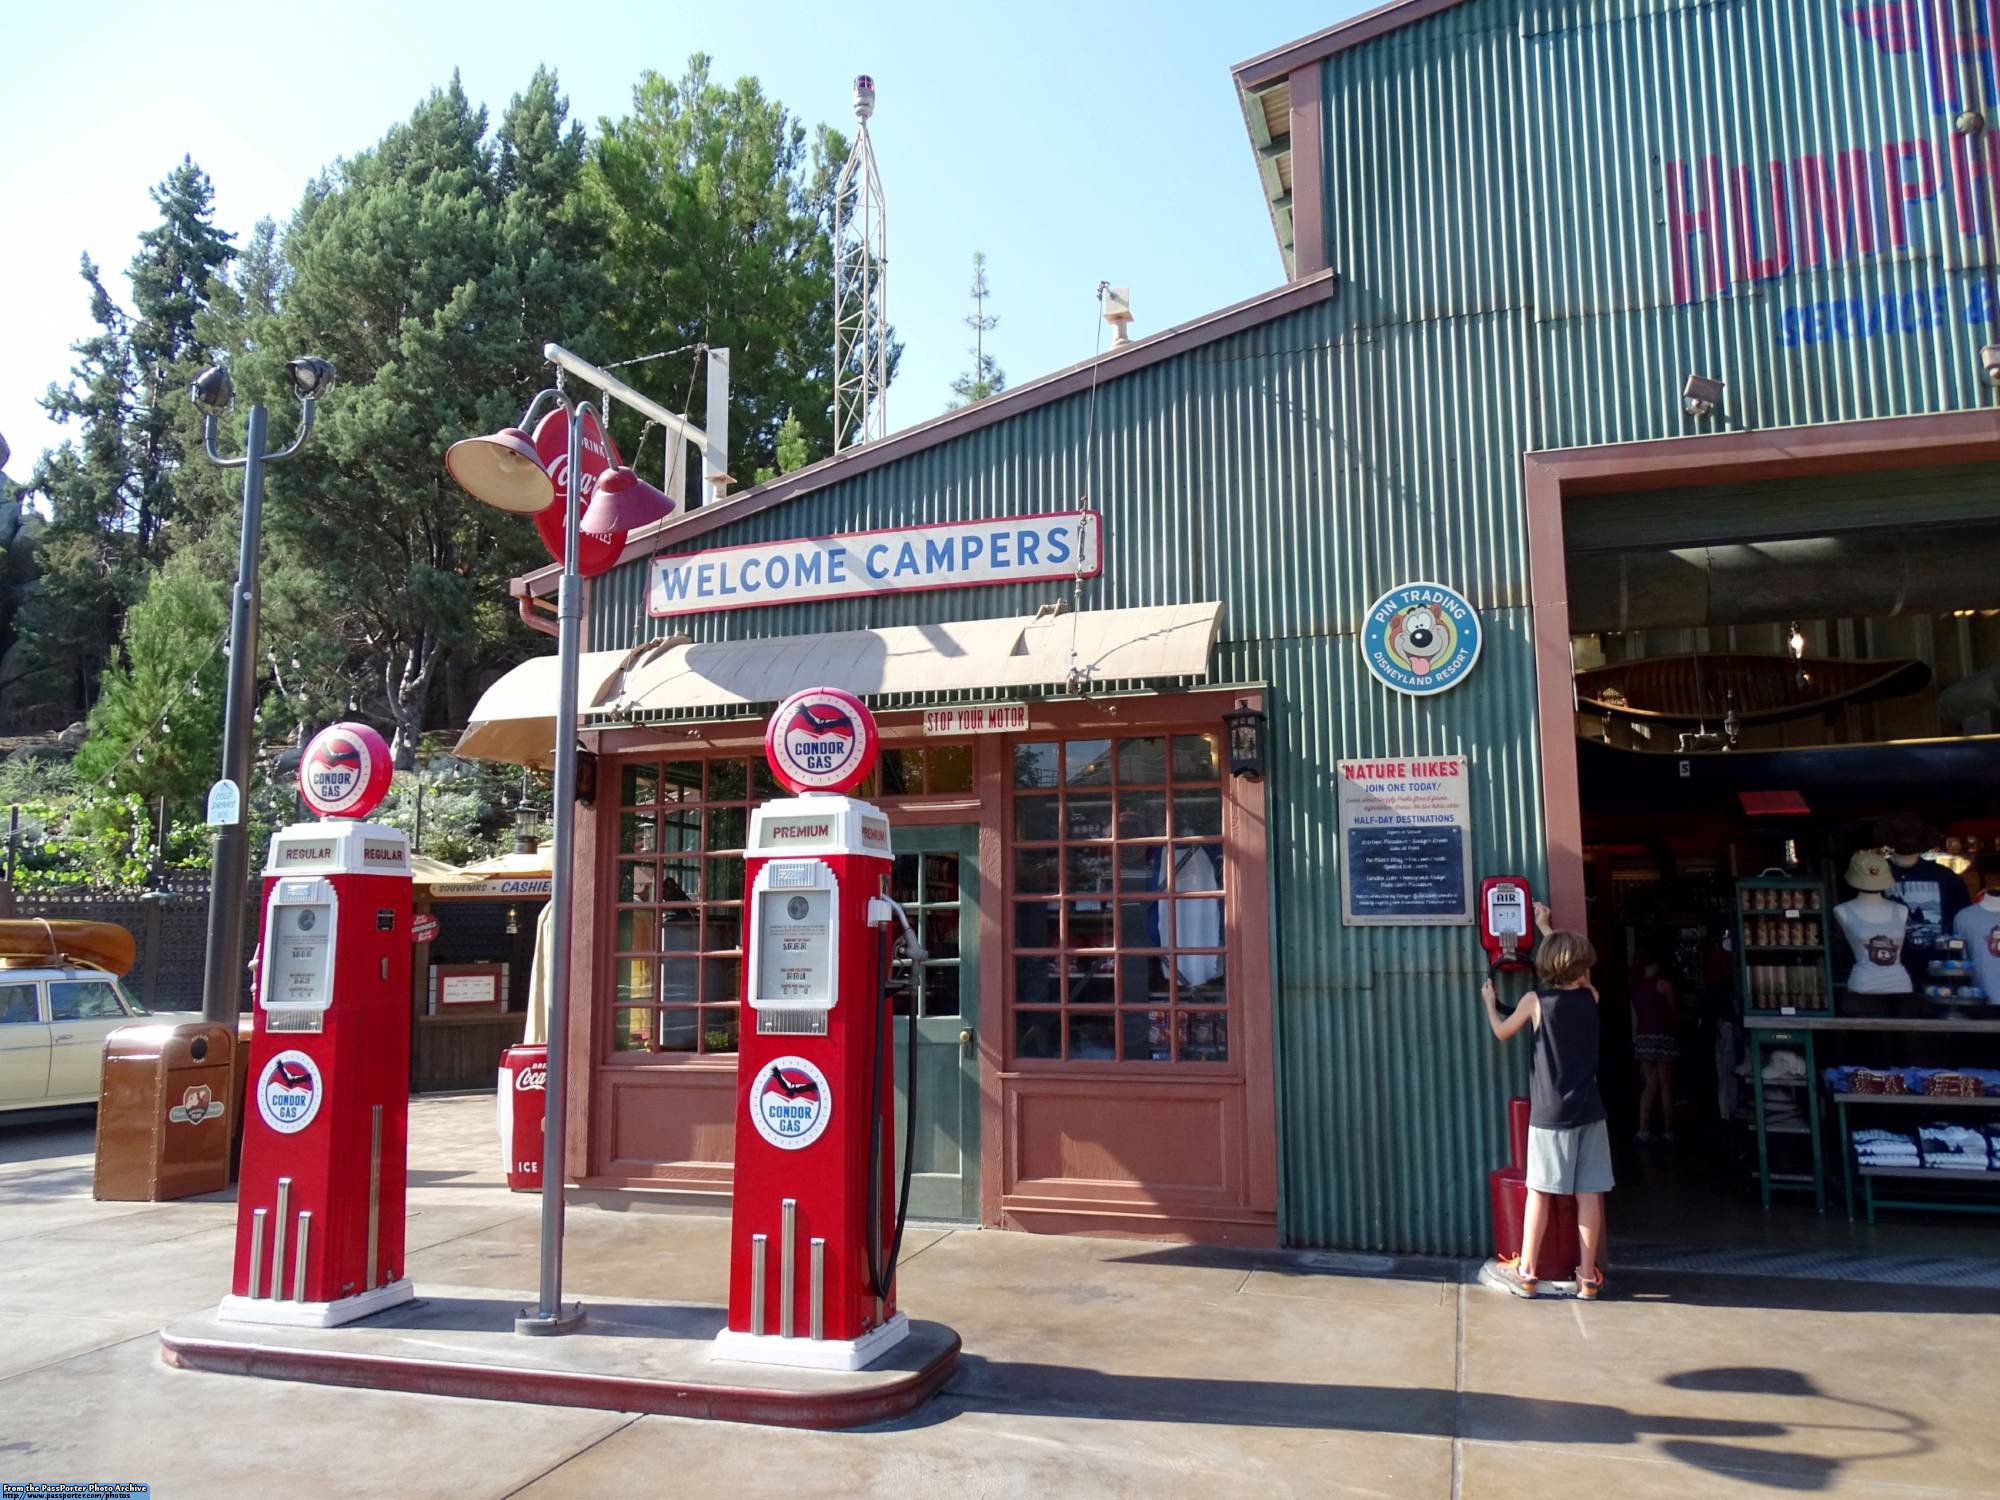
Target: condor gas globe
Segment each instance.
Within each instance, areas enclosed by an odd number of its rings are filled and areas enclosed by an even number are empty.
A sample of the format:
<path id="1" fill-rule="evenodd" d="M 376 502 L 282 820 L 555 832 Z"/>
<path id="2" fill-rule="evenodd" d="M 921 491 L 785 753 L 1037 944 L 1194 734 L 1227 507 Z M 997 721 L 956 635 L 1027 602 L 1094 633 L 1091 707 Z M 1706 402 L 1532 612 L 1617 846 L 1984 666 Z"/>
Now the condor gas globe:
<path id="1" fill-rule="evenodd" d="M 365 725 L 343 721 L 324 729 L 307 744 L 299 765 L 299 787 L 305 802 L 324 818 L 365 818 L 387 796 L 392 772 L 390 749 L 379 733 Z"/>
<path id="2" fill-rule="evenodd" d="M 822 687 L 796 693 L 782 702 L 767 726 L 766 755 L 775 776 L 785 786 L 796 792 L 841 792 L 858 785 L 873 766 L 879 749 L 879 735 L 873 716 L 857 696 L 839 689 Z"/>

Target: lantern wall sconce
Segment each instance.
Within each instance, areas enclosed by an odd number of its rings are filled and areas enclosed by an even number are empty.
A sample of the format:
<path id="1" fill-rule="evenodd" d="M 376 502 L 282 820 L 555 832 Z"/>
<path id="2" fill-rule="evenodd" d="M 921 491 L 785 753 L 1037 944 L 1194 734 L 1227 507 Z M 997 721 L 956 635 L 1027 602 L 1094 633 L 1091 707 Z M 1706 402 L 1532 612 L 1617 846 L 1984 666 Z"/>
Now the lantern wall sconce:
<path id="1" fill-rule="evenodd" d="M 1265 751 L 1264 742 L 1267 715 L 1244 699 L 1236 708 L 1222 714 L 1226 730 L 1228 767 L 1231 775 L 1254 781 L 1263 780 Z"/>

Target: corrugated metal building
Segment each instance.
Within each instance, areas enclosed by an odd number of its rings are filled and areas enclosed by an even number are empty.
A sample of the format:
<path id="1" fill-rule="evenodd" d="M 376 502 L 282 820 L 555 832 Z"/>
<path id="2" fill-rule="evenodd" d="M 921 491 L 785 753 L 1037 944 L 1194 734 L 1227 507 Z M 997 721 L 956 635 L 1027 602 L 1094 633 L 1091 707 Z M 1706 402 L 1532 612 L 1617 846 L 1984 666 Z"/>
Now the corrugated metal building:
<path id="1" fill-rule="evenodd" d="M 1580 919 L 1584 877 L 1571 696 L 1564 509 L 1591 495 L 1928 463 L 1953 468 L 2000 452 L 1981 348 L 1992 338 L 1996 29 L 1985 5 L 1929 0 L 1838 8 L 1804 0 L 1405 0 L 1238 66 L 1234 74 L 1289 280 L 1272 293 L 638 533 L 591 591 L 588 648 L 610 654 L 681 636 L 687 648 L 601 663 L 590 736 L 603 768 L 578 858 L 596 893 L 578 912 L 571 1162 L 598 1186 L 727 1190 L 738 917 L 723 860 L 756 787 L 757 697 L 732 691 L 730 643 L 1032 618 L 1057 603 L 1090 613 L 1220 605 L 1206 659 L 1160 655 L 1144 677 L 1026 680 L 970 691 L 945 645 L 893 675 L 867 655 L 819 660 L 834 682 L 870 694 L 899 763 L 875 790 L 911 836 L 898 879 L 960 932 L 961 988 L 918 1019 L 936 1026 L 934 1098 L 957 1112 L 924 1127 L 932 1212 L 1000 1225 L 1459 1254 L 1486 1243 L 1485 1173 L 1505 1159 L 1503 1108 L 1526 1063 L 1493 1043 L 1475 996 L 1486 962 L 1468 926 L 1343 923 L 1336 763 L 1344 759 L 1467 758 L 1472 874 L 1519 873 Z M 854 596 L 649 612 L 664 555 L 1092 511 L 1101 570 L 921 591 L 892 576 Z M 1419 579 L 1449 585 L 1478 610 L 1485 650 L 1464 684 L 1430 697 L 1393 692 L 1368 672 L 1359 638 L 1372 600 Z M 1269 715 L 1261 782 L 1217 764 L 1222 713 L 1246 703 Z M 924 708 L 1024 702 L 1026 727 L 999 736 L 925 727 Z M 1152 914 L 1220 889 L 1224 933 Z M 530 620 L 553 591 L 553 570 L 516 582 Z M 1711 410 L 1683 401 L 1689 375 L 1723 382 Z M 477 719 L 528 713 L 504 682 Z"/>

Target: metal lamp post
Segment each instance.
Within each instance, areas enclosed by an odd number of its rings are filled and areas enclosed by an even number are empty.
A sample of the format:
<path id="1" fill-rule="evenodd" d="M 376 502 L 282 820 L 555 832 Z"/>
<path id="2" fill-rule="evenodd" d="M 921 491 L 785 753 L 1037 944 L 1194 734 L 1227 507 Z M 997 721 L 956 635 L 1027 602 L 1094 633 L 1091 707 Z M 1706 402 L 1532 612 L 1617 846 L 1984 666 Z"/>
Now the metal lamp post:
<path id="1" fill-rule="evenodd" d="M 558 599 L 559 688 L 555 724 L 551 955 L 553 978 L 549 1002 L 546 1111 L 544 1127 L 538 1308 L 515 1319 L 516 1333 L 534 1335 L 567 1333 L 583 1322 L 583 1305 L 562 1303 L 562 1262 L 566 1184 L 567 1034 L 571 971 L 580 643 L 583 583 L 578 557 L 585 508 L 582 427 L 586 413 L 604 421 L 591 403 L 573 401 L 560 385 L 538 393 L 517 427 L 452 444 L 445 458 L 450 475 L 475 499 L 503 511 L 532 515 L 553 503 L 556 490 L 529 437 L 538 416 L 553 402 L 567 414 L 564 539 Z M 709 447 L 709 435 L 593 365 L 550 342 L 543 349 L 550 362 L 647 415 L 680 438 Z M 625 531 L 669 515 L 673 502 L 644 482 L 625 482 L 614 495 L 590 503 L 594 531 Z"/>
<path id="2" fill-rule="evenodd" d="M 190 387 L 191 398 L 204 410 L 203 434 L 206 456 L 216 466 L 245 470 L 238 573 L 232 598 L 229 640 L 230 664 L 226 696 L 221 778 L 237 787 L 236 820 L 219 824 L 213 838 L 211 894 L 207 931 L 203 993 L 203 1019 L 235 1027 L 243 984 L 244 921 L 248 854 L 247 817 L 244 802 L 250 764 L 260 593 L 259 568 L 264 469 L 297 453 L 312 431 L 317 399 L 333 386 L 337 371 L 327 360 L 308 356 L 287 362 L 294 389 L 302 404 L 300 427 L 290 446 L 266 453 L 267 414 L 261 402 L 250 405 L 246 426 L 246 454 L 238 458 L 223 458 L 216 447 L 218 420 L 233 402 L 233 383 L 225 366 L 209 367 Z"/>

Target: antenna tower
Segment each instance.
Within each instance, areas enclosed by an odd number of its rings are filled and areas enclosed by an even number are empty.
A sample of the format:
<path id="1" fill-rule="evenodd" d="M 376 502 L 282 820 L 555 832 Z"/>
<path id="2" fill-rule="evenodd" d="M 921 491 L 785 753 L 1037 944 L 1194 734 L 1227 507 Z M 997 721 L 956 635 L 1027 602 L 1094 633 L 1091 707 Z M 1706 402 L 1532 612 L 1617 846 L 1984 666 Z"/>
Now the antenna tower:
<path id="1" fill-rule="evenodd" d="M 853 106 L 857 122 L 856 136 L 837 183 L 834 205 L 834 353 L 835 367 L 834 444 L 836 452 L 855 443 L 877 440 L 886 434 L 886 404 L 888 329 L 886 310 L 886 208 L 867 123 L 874 112 L 875 90 L 871 77 L 863 74 L 854 80 Z"/>

